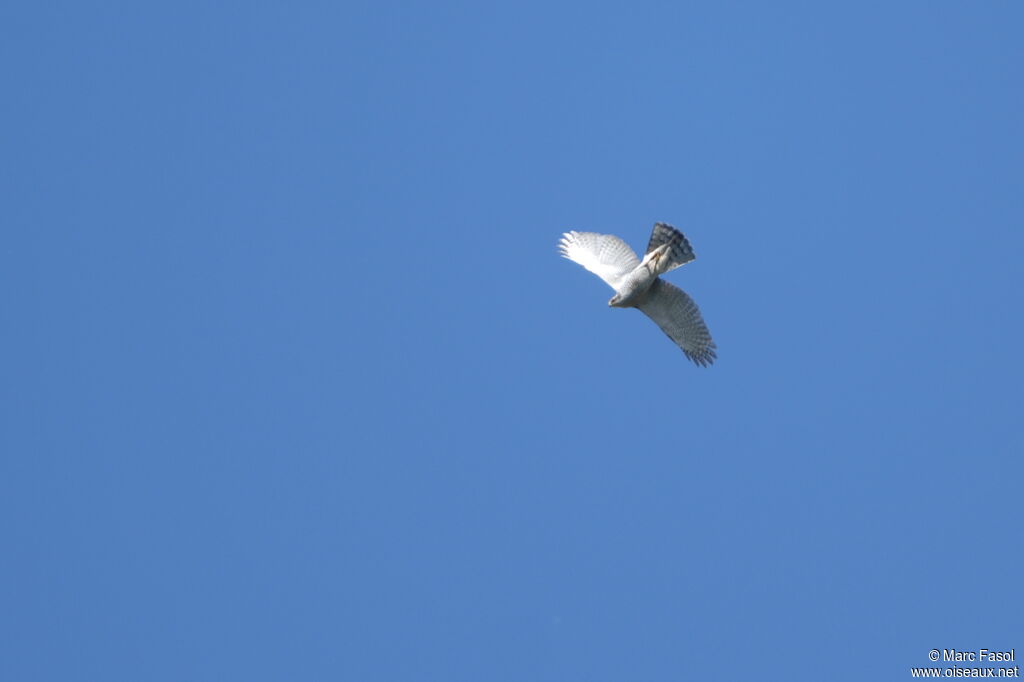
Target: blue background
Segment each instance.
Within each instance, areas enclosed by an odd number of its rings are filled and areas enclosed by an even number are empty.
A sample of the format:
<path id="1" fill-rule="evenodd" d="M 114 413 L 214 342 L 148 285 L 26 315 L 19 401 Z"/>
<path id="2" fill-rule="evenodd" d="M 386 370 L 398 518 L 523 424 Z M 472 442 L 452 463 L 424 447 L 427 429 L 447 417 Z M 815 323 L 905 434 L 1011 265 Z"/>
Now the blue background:
<path id="1" fill-rule="evenodd" d="M 1024 650 L 1021 589 L 1024 366 L 1021 362 L 1024 9 L 1018 1 L 888 3 L 196 3 L 8 3 L 0 12 L 2 83 L 2 385 L 0 678 L 11 680 L 906 680 L 932 648 Z M 699 259 L 667 277 L 696 298 L 719 345 L 719 363 L 700 370 L 638 312 L 607 309 L 610 288 L 555 251 L 565 229 L 616 233 L 641 250 L 656 219 L 675 224 L 689 236 Z"/>

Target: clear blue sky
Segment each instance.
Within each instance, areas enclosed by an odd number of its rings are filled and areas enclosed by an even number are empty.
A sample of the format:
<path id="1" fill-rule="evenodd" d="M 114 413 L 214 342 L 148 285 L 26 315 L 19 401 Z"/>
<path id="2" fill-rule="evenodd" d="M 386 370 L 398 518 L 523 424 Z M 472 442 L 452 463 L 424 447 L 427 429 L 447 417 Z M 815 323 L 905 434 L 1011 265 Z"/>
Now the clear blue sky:
<path id="1" fill-rule="evenodd" d="M 0 679 L 29 681 L 336 680 L 360 681 L 901 680 L 935 648 L 1024 650 L 1022 555 L 1024 151 L 1024 7 L 1018 1 L 887 3 L 212 3 L 8 3 L 0 12 L 3 345 L 0 480 Z M 656 219 L 684 229 L 699 258 L 667 277 L 696 298 L 720 347 L 716 365 L 698 369 L 638 312 L 608 309 L 609 288 L 555 251 L 563 230 L 614 232 L 641 249 Z"/>

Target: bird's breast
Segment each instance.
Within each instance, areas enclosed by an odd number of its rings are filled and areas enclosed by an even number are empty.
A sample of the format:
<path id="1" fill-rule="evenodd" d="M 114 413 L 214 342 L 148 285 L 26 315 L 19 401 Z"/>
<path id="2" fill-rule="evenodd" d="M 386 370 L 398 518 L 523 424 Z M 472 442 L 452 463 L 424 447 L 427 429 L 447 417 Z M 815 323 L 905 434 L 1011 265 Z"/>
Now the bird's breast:
<path id="1" fill-rule="evenodd" d="M 641 267 L 629 274 L 618 290 L 619 300 L 614 306 L 619 307 L 634 307 L 642 303 L 646 299 L 649 289 L 657 277 L 645 268 Z"/>

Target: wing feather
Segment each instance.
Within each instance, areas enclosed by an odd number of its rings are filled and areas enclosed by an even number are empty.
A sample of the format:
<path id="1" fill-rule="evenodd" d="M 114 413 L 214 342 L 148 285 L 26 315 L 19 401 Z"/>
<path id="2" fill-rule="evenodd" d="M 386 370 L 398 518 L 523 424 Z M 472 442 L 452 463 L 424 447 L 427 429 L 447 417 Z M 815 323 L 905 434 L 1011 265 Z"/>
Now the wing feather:
<path id="1" fill-rule="evenodd" d="M 696 304 L 690 296 L 677 287 L 659 278 L 653 283 L 646 300 L 637 307 L 649 317 L 681 348 L 688 359 L 701 366 L 710 366 L 717 357 L 715 344 Z"/>
<path id="2" fill-rule="evenodd" d="M 624 276 L 639 266 L 640 262 L 633 250 L 617 236 L 586 232 L 571 231 L 562 235 L 559 247 L 562 256 L 577 263 L 598 276 L 616 291 Z"/>

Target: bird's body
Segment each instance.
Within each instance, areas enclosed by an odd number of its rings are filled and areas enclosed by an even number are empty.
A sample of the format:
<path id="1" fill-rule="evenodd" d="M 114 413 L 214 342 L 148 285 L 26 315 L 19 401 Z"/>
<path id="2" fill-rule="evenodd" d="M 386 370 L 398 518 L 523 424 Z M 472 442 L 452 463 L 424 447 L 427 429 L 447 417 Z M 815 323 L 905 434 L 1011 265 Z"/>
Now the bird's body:
<path id="1" fill-rule="evenodd" d="M 695 256 L 691 246 L 681 232 L 664 223 L 655 223 L 644 259 L 639 260 L 631 248 L 616 236 L 572 231 L 564 234 L 560 242 L 560 250 L 563 256 L 581 265 L 601 278 L 617 292 L 608 303 L 613 307 L 636 307 L 652 319 L 683 351 L 689 359 L 702 366 L 711 365 L 716 358 L 716 347 L 696 305 L 686 293 L 660 278 L 662 274 L 694 260 Z"/>
<path id="2" fill-rule="evenodd" d="M 609 306 L 626 308 L 635 307 L 646 300 L 648 292 L 655 279 L 666 269 L 667 261 L 665 254 L 668 249 L 668 245 L 662 245 L 655 250 L 645 255 L 643 261 L 623 278 L 614 296 L 609 302 Z"/>

